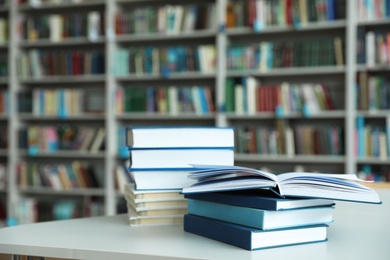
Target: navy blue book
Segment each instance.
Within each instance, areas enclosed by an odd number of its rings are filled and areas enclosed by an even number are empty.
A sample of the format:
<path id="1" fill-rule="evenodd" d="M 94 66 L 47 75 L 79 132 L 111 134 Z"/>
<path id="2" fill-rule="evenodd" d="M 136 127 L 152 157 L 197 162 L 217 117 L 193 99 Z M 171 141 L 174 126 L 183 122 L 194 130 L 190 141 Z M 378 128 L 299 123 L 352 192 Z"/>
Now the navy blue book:
<path id="1" fill-rule="evenodd" d="M 334 205 L 334 200 L 310 198 L 299 198 L 293 199 L 283 198 L 277 195 L 273 192 L 269 190 L 263 190 L 259 189 L 257 190 L 245 190 L 225 192 L 190 193 L 184 194 L 185 198 L 231 205 L 243 207 L 247 207 L 266 210 L 276 211 L 311 207 L 330 206 Z"/>
<path id="2" fill-rule="evenodd" d="M 256 250 L 277 247 L 327 241 L 327 225 L 317 225 L 294 228 L 270 230 L 266 231 L 226 222 L 198 216 L 187 214 L 184 217 L 184 231 L 205 237 L 218 241 L 249 250 Z"/>

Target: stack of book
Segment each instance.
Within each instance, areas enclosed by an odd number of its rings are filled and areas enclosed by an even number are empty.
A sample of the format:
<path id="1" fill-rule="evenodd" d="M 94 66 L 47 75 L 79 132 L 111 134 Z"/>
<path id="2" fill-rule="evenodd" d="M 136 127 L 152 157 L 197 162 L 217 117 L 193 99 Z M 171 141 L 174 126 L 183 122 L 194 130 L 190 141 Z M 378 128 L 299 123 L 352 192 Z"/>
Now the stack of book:
<path id="1" fill-rule="evenodd" d="M 183 188 L 182 192 L 188 201 L 188 214 L 185 215 L 184 224 L 185 231 L 243 248 L 248 250 L 252 250 L 291 245 L 327 241 L 327 227 L 333 220 L 332 212 L 335 206 L 334 200 L 340 200 L 381 204 L 380 198 L 375 191 L 356 182 L 360 180 L 355 175 L 343 174 L 298 173 L 288 173 L 276 175 L 254 169 L 236 166 L 224 167 L 210 166 L 211 168 L 190 173 L 190 177 L 198 181 L 193 185 Z"/>
<path id="2" fill-rule="evenodd" d="M 133 182 L 125 185 L 124 192 L 129 214 L 130 225 L 156 225 L 183 224 L 184 215 L 187 211 L 187 201 L 180 192 L 184 187 L 194 184 L 195 180 L 188 178 L 189 173 L 202 168 L 202 165 L 216 164 L 230 166 L 234 165 L 234 132 L 232 128 L 209 127 L 191 127 L 132 127 L 126 128 L 126 144 L 130 152 L 130 161 L 129 172 Z"/>

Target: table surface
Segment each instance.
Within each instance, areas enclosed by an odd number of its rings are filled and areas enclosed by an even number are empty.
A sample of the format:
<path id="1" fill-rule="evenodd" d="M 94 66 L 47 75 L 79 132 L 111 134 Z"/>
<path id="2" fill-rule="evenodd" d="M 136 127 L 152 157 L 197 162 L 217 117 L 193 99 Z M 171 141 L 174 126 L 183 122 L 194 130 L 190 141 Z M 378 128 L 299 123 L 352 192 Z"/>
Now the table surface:
<path id="1" fill-rule="evenodd" d="M 192 234 L 184 232 L 182 225 L 172 226 L 144 227 L 130 227 L 127 215 L 110 216 L 59 221 L 23 225 L 0 229 L 0 253 L 53 257 L 77 259 L 117 259 L 246 259 L 359 259 L 390 259 L 390 190 L 377 190 L 384 204 L 378 205 L 366 204 L 362 203 L 336 202 L 334 214 L 334 221 L 328 229 L 328 242 L 291 246 L 253 251 L 249 251 L 216 241 Z"/>

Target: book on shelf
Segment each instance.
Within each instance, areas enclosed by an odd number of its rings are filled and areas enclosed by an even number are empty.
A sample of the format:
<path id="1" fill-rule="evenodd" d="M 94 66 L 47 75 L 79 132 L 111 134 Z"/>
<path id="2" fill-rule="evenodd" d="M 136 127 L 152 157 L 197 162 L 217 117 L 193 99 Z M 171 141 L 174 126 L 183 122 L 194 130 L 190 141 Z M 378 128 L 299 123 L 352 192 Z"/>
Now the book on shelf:
<path id="1" fill-rule="evenodd" d="M 292 245 L 326 241 L 327 239 L 327 225 L 322 225 L 306 226 L 297 228 L 293 228 L 270 230 L 263 230 L 217 220 L 198 216 L 189 214 L 184 215 L 184 231 L 191 233 L 229 244 L 249 250 L 255 250 Z"/>
<path id="2" fill-rule="evenodd" d="M 283 197 L 323 198 L 327 199 L 380 204 L 381 201 L 376 191 L 359 183 L 364 181 L 359 179 L 353 174 L 333 174 L 323 173 L 293 172 L 283 173 L 277 175 L 263 171 L 251 168 L 236 166 L 217 166 L 195 165 L 196 168 L 208 168 L 208 169 L 191 172 L 188 176 L 198 181 L 193 185 L 183 188 L 182 193 L 194 193 L 253 189 L 269 189 Z"/>
<path id="3" fill-rule="evenodd" d="M 255 228 L 265 230 L 277 229 L 312 225 L 321 224 L 330 224 L 333 220 L 332 214 L 334 207 L 313 207 L 298 209 L 276 211 L 244 207 L 206 201 L 193 199 L 188 199 L 188 213 L 194 215 L 215 219 L 227 222 Z"/>
<path id="4" fill-rule="evenodd" d="M 126 144 L 130 149 L 141 148 L 168 148 L 200 147 L 205 148 L 207 147 L 234 148 L 234 128 L 225 127 L 189 127 L 171 127 L 167 126 L 165 127 L 128 127 L 126 130 Z"/>
<path id="5" fill-rule="evenodd" d="M 312 198 L 295 198 L 291 199 L 287 198 L 283 198 L 269 190 L 239 190 L 241 191 L 219 192 L 195 193 L 187 193 L 183 196 L 188 199 L 201 200 L 205 201 L 225 204 L 242 207 L 248 207 L 258 209 L 279 211 L 280 210 L 288 210 L 305 208 L 312 207 L 320 207 L 333 206 L 334 204 L 333 200 Z"/>

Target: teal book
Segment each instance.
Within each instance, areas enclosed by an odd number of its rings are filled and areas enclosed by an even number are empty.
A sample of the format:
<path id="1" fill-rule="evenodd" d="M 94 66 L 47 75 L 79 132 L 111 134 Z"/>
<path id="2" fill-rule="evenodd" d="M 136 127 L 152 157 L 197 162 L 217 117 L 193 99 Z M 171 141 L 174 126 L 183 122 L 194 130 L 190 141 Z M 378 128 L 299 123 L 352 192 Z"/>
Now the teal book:
<path id="1" fill-rule="evenodd" d="M 293 245 L 327 241 L 327 225 L 319 225 L 285 229 L 271 230 L 267 231 L 243 226 L 226 222 L 198 216 L 187 214 L 184 217 L 184 231 L 208 238 L 235 246 L 250 250 L 256 250 Z"/>
<path id="2" fill-rule="evenodd" d="M 243 207 L 198 200 L 188 199 L 188 213 L 195 215 L 219 220 L 264 230 L 268 230 L 286 228 L 322 224 L 327 224 L 333 221 L 333 207 L 316 207 L 301 209 L 277 211 L 274 211 Z"/>

